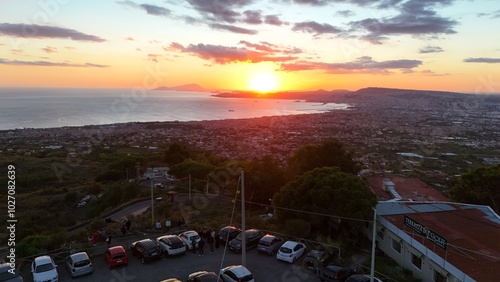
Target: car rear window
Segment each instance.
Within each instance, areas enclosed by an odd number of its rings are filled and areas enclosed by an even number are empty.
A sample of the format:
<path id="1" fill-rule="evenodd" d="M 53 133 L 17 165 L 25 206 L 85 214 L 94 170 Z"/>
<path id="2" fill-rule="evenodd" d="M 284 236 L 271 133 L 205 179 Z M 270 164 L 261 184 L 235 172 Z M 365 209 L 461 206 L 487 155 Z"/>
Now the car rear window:
<path id="1" fill-rule="evenodd" d="M 51 263 L 47 263 L 49 264 L 45 264 L 37 266 L 35 270 L 35 273 L 39 273 L 49 271 L 55 268 L 54 267 Z"/>
<path id="2" fill-rule="evenodd" d="M 91 263 L 90 262 L 89 260 L 81 260 L 83 261 L 75 262 L 74 267 L 82 267 L 87 265 Z"/>
<path id="3" fill-rule="evenodd" d="M 281 247 L 280 250 L 282 253 L 292 253 L 292 250 L 289 248 L 285 247 Z"/>
<path id="4" fill-rule="evenodd" d="M 118 253 L 116 254 L 115 254 L 111 257 L 114 259 L 118 259 L 123 258 L 127 255 L 124 253 Z"/>
<path id="5" fill-rule="evenodd" d="M 251 281 L 253 280 L 253 276 L 251 274 L 249 275 L 248 275 L 244 277 L 243 277 L 238 281 L 245 282 Z"/>
<path id="6" fill-rule="evenodd" d="M 271 242 L 267 241 L 259 241 L 259 243 L 257 244 L 264 246 L 270 246 L 271 244 Z"/>

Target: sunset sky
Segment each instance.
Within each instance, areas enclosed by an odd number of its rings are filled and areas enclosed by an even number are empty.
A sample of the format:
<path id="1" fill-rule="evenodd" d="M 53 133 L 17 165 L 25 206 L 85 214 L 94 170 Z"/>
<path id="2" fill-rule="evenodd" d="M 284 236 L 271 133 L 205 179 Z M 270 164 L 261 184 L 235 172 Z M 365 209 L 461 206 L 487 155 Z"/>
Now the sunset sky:
<path id="1" fill-rule="evenodd" d="M 357 89 L 370 86 L 381 87 L 459 91 L 464 92 L 500 92 L 500 5 L 498 0 L 262 0 L 158 0 L 109 1 L 45 0 L 35 1 L 1 0 L 0 6 L 0 87 L 30 87 L 151 88 L 196 83 L 207 89 L 276 90 Z"/>

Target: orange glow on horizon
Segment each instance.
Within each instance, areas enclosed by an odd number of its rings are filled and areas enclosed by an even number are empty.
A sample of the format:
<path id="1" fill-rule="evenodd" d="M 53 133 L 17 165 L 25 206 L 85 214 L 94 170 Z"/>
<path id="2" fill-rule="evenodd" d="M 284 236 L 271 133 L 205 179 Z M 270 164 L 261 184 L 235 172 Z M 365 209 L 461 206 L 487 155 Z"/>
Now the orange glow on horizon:
<path id="1" fill-rule="evenodd" d="M 251 76 L 247 83 L 247 86 L 249 90 L 256 91 L 262 93 L 267 93 L 273 91 L 275 91 L 279 89 L 279 84 L 280 84 L 277 77 L 276 77 L 274 73 L 268 72 L 259 72 Z"/>

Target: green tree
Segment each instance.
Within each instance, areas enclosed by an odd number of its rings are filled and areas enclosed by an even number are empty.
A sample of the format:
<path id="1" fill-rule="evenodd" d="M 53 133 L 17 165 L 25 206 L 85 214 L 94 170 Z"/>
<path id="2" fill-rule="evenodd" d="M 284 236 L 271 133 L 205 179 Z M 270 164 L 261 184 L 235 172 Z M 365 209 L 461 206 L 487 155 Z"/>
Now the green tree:
<path id="1" fill-rule="evenodd" d="M 490 206 L 495 212 L 500 213 L 500 165 L 495 165 L 493 166 L 488 166 L 479 168 L 463 174 L 452 190 L 451 193 L 455 201 L 475 204 L 486 205 Z"/>
<path id="2" fill-rule="evenodd" d="M 165 152 L 164 155 L 164 161 L 166 161 L 170 166 L 181 163 L 185 160 L 189 158 L 191 155 L 190 150 L 185 146 L 181 144 L 177 143 L 172 143 Z"/>
<path id="3" fill-rule="evenodd" d="M 273 205 L 287 209 L 277 209 L 276 213 L 278 218 L 282 222 L 291 218 L 297 218 L 307 220 L 313 223 L 323 224 L 328 222 L 329 218 L 314 216 L 307 213 L 301 213 L 300 210 L 337 216 L 369 220 L 373 213 L 372 208 L 376 205 L 377 201 L 375 196 L 369 189 L 364 181 L 358 177 L 348 173 L 344 173 L 335 167 L 323 167 L 307 172 L 288 183 L 280 189 L 273 198 Z"/>
<path id="4" fill-rule="evenodd" d="M 274 195 L 285 183 L 284 173 L 283 169 L 279 167 L 279 163 L 272 156 L 266 156 L 262 158 L 250 160 L 241 164 L 243 169 L 245 172 L 245 187 L 247 198 L 250 201 L 259 203 L 269 205 L 270 201 Z"/>
<path id="5" fill-rule="evenodd" d="M 192 160 L 187 160 L 183 162 L 172 166 L 171 165 L 169 172 L 171 174 L 178 178 L 184 178 L 190 175 L 195 178 L 200 179 L 205 179 L 209 173 L 213 171 L 215 167 L 209 164 Z"/>
<path id="6" fill-rule="evenodd" d="M 293 177 L 314 169 L 324 167 L 337 167 L 342 171 L 348 173 L 355 174 L 359 172 L 360 168 L 353 160 L 353 153 L 346 150 L 343 144 L 336 140 L 327 140 L 318 145 L 305 145 L 296 150 L 292 156 L 288 160 L 288 171 L 289 177 L 293 178 Z"/>

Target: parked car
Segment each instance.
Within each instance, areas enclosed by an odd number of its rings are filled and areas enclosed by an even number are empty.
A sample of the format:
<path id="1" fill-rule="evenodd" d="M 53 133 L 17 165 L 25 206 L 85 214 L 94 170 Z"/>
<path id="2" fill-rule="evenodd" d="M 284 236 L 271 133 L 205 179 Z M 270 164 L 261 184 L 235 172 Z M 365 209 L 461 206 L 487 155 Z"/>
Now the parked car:
<path id="1" fill-rule="evenodd" d="M 184 254 L 186 251 L 186 246 L 185 244 L 178 236 L 174 235 L 165 235 L 157 238 L 156 240 L 159 246 L 162 250 L 167 256 L 171 256 L 175 255 Z"/>
<path id="2" fill-rule="evenodd" d="M 223 282 L 254 282 L 253 276 L 251 272 L 245 267 L 241 265 L 232 265 L 234 266 L 229 266 L 222 269 L 221 268 L 220 274 L 220 278 L 221 278 Z"/>
<path id="3" fill-rule="evenodd" d="M 31 266 L 31 270 L 33 277 L 34 282 L 58 282 L 58 273 L 56 268 L 57 266 L 53 260 L 50 256 L 45 255 L 41 256 L 35 258 Z"/>
<path id="4" fill-rule="evenodd" d="M 370 282 L 370 275 L 358 274 L 353 274 L 355 275 L 351 275 L 346 281 L 347 282 Z M 381 280 L 375 277 L 374 276 L 374 281 L 377 282 L 382 282 Z"/>
<path id="5" fill-rule="evenodd" d="M 241 229 L 233 226 L 226 226 L 219 231 L 219 241 L 223 244 L 225 244 L 235 238 L 241 231 Z"/>
<path id="6" fill-rule="evenodd" d="M 257 246 L 260 239 L 264 236 L 260 230 L 254 229 L 250 229 L 243 232 L 242 232 L 235 237 L 234 239 L 229 242 L 229 249 L 236 252 L 241 252 L 242 248 L 242 238 L 243 234 L 245 234 L 246 242 L 246 248 L 247 250 Z"/>
<path id="7" fill-rule="evenodd" d="M 311 250 L 306 256 L 303 261 L 302 264 L 306 269 L 315 271 L 318 266 L 321 269 L 330 263 L 334 256 L 333 253 L 321 250 Z"/>
<path id="8" fill-rule="evenodd" d="M 196 271 L 198 272 L 191 273 L 188 277 L 187 282 L 215 282 L 220 281 L 218 276 L 215 272 L 201 271 Z"/>
<path id="9" fill-rule="evenodd" d="M 115 246 L 108 248 L 105 252 L 104 257 L 108 265 L 109 269 L 111 269 L 120 265 L 128 265 L 128 258 L 125 250 L 123 246 Z"/>
<path id="10" fill-rule="evenodd" d="M 12 272 L 11 269 L 11 265 L 7 263 L 4 263 L 0 264 L 0 281 L 5 282 L 23 282 L 23 278 L 20 275 L 19 271 L 16 268 L 16 270 Z"/>
<path id="11" fill-rule="evenodd" d="M 161 256 L 162 252 L 157 243 L 150 239 L 145 239 L 131 243 L 131 251 L 133 255 L 138 256 L 141 260 L 142 263 L 150 262 L 150 261 L 161 258 Z"/>
<path id="12" fill-rule="evenodd" d="M 323 282 L 345 282 L 349 277 L 350 276 L 354 274 L 354 270 L 348 267 L 345 267 L 333 265 L 329 265 L 325 267 L 324 267 L 322 271 L 320 276 L 320 280 Z"/>
<path id="13" fill-rule="evenodd" d="M 266 235 L 260 239 L 258 244 L 257 249 L 259 253 L 265 253 L 271 255 L 275 255 L 281 246 L 285 243 L 285 239 L 272 235 L 268 234 Z"/>
<path id="14" fill-rule="evenodd" d="M 183 241 L 186 246 L 188 250 L 192 250 L 192 241 L 195 240 L 195 249 L 198 248 L 198 244 L 201 240 L 201 238 L 197 232 L 192 230 L 190 231 L 186 231 L 179 234 L 179 238 Z"/>
<path id="15" fill-rule="evenodd" d="M 305 244 L 299 242 L 293 241 L 286 241 L 280 248 L 277 253 L 276 258 L 279 260 L 285 261 L 291 263 L 293 263 L 304 254 L 306 248 Z"/>
<path id="16" fill-rule="evenodd" d="M 66 262 L 66 266 L 70 273 L 72 277 L 72 278 L 83 275 L 90 274 L 93 272 L 93 266 L 91 262 L 87 253 L 85 252 L 78 252 L 67 257 Z"/>

